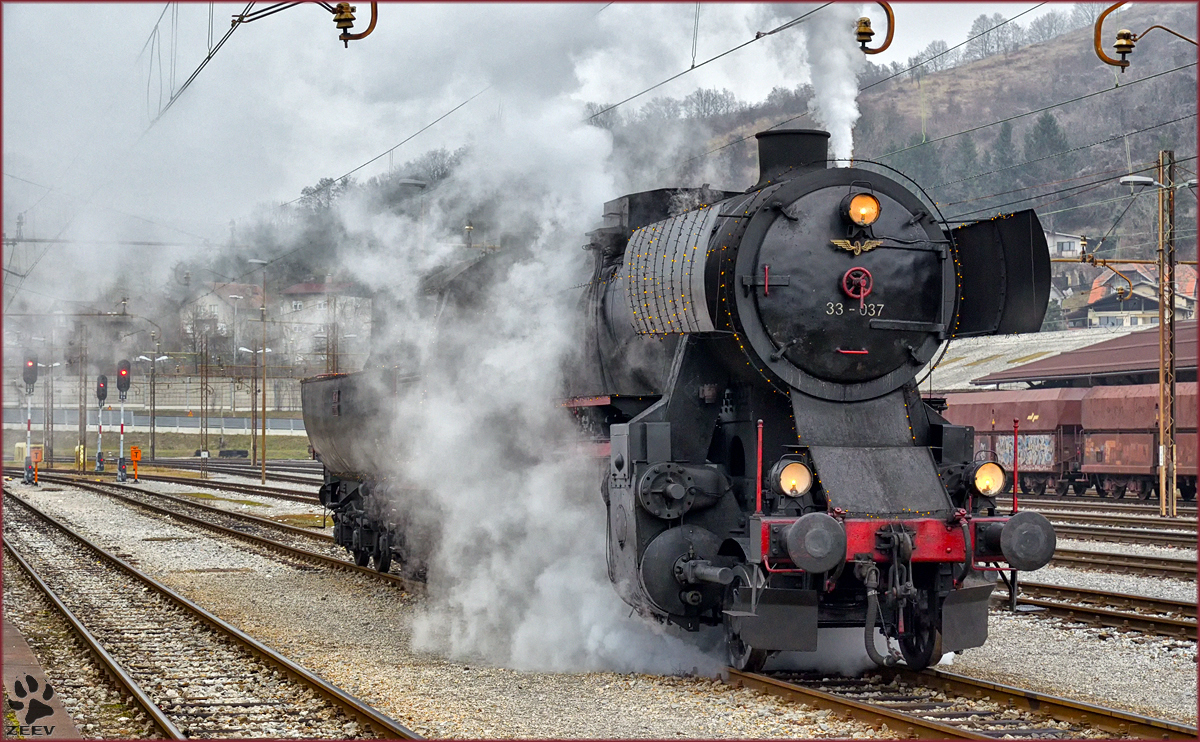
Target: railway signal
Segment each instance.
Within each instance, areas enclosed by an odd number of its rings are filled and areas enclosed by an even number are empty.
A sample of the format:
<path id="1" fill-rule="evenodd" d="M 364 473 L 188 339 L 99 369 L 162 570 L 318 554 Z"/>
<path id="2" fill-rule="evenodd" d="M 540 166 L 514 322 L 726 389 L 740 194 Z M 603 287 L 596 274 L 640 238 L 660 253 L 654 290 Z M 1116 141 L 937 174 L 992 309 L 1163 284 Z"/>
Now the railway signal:
<path id="1" fill-rule="evenodd" d="M 26 385 L 27 405 L 27 431 L 25 452 L 23 484 L 36 484 L 32 459 L 31 444 L 31 420 L 32 398 L 35 383 L 37 379 L 37 360 L 36 355 L 26 353 L 23 371 L 23 379 Z"/>
<path id="2" fill-rule="evenodd" d="M 98 401 L 98 414 L 97 419 L 98 427 L 98 431 L 95 472 L 104 472 L 104 462 L 102 444 L 102 424 L 103 404 L 107 397 L 107 376 L 102 374 L 97 377 L 97 383 L 96 394 Z"/>
<path id="3" fill-rule="evenodd" d="M 119 393 L 119 400 L 125 401 L 130 385 L 130 372 L 131 364 L 129 360 L 121 360 L 118 364 L 118 373 L 117 386 Z"/>
<path id="4" fill-rule="evenodd" d="M 131 362 L 125 358 L 118 362 L 118 376 L 117 383 L 120 405 L 120 436 L 117 477 L 117 481 L 126 482 L 126 463 L 124 455 L 124 404 L 130 384 L 130 374 Z"/>

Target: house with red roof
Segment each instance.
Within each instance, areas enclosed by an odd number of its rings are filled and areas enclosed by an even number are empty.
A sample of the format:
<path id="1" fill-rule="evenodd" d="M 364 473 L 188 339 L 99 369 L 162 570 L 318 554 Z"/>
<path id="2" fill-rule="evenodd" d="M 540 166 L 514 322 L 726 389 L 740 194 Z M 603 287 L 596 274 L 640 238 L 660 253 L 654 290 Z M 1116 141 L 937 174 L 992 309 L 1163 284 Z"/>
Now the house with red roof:
<path id="1" fill-rule="evenodd" d="M 1113 270 L 1105 270 L 1094 279 L 1086 303 L 1068 313 L 1067 317 L 1071 327 L 1133 327 L 1155 325 L 1159 322 L 1159 284 L 1157 266 L 1146 264 L 1108 263 Z M 1174 312 L 1177 320 L 1196 317 L 1197 287 L 1197 271 L 1192 265 L 1176 265 L 1176 292 Z"/>

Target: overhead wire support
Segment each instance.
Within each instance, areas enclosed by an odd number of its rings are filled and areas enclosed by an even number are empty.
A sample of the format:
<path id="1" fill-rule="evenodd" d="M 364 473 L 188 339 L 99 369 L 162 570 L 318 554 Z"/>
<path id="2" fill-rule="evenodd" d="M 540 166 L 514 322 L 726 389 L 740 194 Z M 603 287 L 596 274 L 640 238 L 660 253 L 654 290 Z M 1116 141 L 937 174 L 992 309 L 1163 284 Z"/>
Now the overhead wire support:
<path id="1" fill-rule="evenodd" d="M 179 90 L 173 93 L 165 105 L 160 110 L 158 114 L 150 123 L 143 135 L 149 131 L 163 117 L 212 59 L 239 26 L 240 22 L 235 18 L 230 28 L 211 50 L 189 77 L 181 86 Z M 255 3 L 249 1 L 243 14 L 248 13 Z"/>
<path id="2" fill-rule="evenodd" d="M 930 57 L 916 64 L 882 79 L 859 88 L 860 93 L 927 64 L 932 61 L 961 47 L 973 40 L 979 38 L 1024 15 L 1042 6 L 1044 2 L 1036 5 L 988 29 L 945 51 Z M 682 161 L 680 165 L 696 160 L 750 139 L 754 135 L 748 135 Z M 769 131 L 809 115 L 811 111 L 806 111 L 798 115 L 791 117 L 768 127 Z M 769 33 L 774 33 L 795 23 L 791 22 Z M 673 165 L 660 169 L 660 173 L 677 166 Z"/>

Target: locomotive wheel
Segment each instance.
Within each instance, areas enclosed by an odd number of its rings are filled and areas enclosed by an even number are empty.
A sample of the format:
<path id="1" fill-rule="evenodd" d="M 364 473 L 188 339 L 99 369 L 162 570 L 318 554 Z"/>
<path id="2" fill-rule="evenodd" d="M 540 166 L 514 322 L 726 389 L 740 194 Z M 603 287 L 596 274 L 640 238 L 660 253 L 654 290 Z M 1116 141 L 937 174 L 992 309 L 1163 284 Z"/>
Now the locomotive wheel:
<path id="1" fill-rule="evenodd" d="M 368 566 L 371 554 L 368 550 L 360 548 L 353 551 L 354 560 L 355 566 L 364 567 Z"/>
<path id="2" fill-rule="evenodd" d="M 389 571 L 392 560 L 392 553 L 389 547 L 387 550 L 379 554 L 374 554 L 375 570 L 381 573 L 385 573 Z"/>
<path id="3" fill-rule="evenodd" d="M 734 628 L 735 618 L 723 613 L 726 640 L 727 656 L 730 666 L 737 670 L 747 672 L 757 672 L 761 670 L 769 655 L 769 651 L 754 648 L 744 642 Z M 735 604 L 741 591 L 749 589 L 741 576 L 737 576 L 726 589 L 724 605 L 730 607 Z"/>
<path id="4" fill-rule="evenodd" d="M 901 637 L 899 641 L 902 656 L 909 668 L 916 672 L 939 662 L 942 657 L 942 639 L 936 615 L 932 614 L 933 606 L 937 606 L 937 597 L 922 589 L 919 601 L 908 601 L 904 611 L 907 625 L 913 629 L 908 636 Z"/>
<path id="5" fill-rule="evenodd" d="M 941 660 L 943 654 L 941 632 L 934 627 L 924 626 L 919 634 L 901 639 L 899 643 L 902 655 L 909 668 L 914 671 L 919 671 L 937 663 Z"/>

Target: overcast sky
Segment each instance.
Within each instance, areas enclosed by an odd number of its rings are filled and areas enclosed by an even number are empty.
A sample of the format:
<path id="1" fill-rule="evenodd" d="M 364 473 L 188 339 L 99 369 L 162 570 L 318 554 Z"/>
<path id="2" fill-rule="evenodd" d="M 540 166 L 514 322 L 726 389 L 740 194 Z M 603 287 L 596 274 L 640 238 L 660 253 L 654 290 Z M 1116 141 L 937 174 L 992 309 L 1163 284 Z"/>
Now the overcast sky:
<path id="1" fill-rule="evenodd" d="M 372 36 L 342 48 L 329 13 L 315 5 L 297 7 L 239 28 L 167 114 L 147 131 L 160 106 L 207 55 L 210 29 L 208 4 L 162 4 L 3 4 L 4 230 L 11 234 L 17 213 L 24 213 L 26 236 L 158 240 L 224 239 L 230 220 L 247 216 L 257 204 L 287 202 L 321 177 L 338 176 L 396 144 L 477 92 L 486 92 L 401 148 L 355 175 L 365 179 L 439 146 L 453 148 L 475 141 L 509 113 L 555 100 L 615 102 L 692 65 L 695 4 L 382 4 L 378 26 Z M 809 41 L 802 25 L 770 36 L 662 87 L 653 94 L 680 98 L 699 87 L 728 88 L 744 101 L 759 101 L 775 86 L 792 87 L 808 80 L 801 50 Z M 980 13 L 1016 15 L 1035 4 L 896 3 L 897 29 L 893 49 L 871 61 L 903 60 L 939 37 L 952 45 L 965 39 L 971 23 Z M 701 6 L 695 61 L 704 61 L 817 6 L 739 4 Z M 216 4 L 210 33 L 219 40 L 243 5 Z M 879 6 L 863 5 L 880 32 L 885 27 Z M 362 1 L 356 31 L 366 26 L 368 2 Z M 1024 23 L 1052 8 L 1048 4 L 1021 18 Z M 627 104 L 633 110 L 652 95 Z"/>

